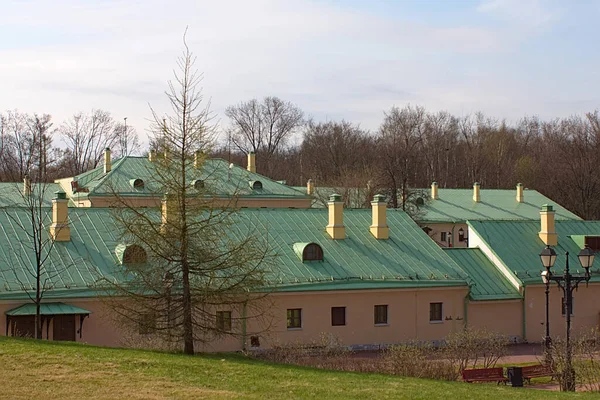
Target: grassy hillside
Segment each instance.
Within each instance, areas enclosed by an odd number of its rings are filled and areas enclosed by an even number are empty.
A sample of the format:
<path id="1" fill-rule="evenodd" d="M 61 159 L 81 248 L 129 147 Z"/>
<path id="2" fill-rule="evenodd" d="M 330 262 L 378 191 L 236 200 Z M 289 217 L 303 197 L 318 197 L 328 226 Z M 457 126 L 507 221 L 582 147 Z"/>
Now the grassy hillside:
<path id="1" fill-rule="evenodd" d="M 236 355 L 186 356 L 144 351 L 103 348 L 74 344 L 0 338 L 0 380 L 3 384 L 0 393 L 1 399 L 142 399 L 231 398 L 254 399 L 272 398 L 367 399 L 407 398 L 416 399 L 447 399 L 451 398 L 470 399 L 542 399 L 591 397 L 585 394 L 564 394 L 489 385 L 440 382 L 380 375 L 336 372 L 271 364 L 255 361 Z"/>

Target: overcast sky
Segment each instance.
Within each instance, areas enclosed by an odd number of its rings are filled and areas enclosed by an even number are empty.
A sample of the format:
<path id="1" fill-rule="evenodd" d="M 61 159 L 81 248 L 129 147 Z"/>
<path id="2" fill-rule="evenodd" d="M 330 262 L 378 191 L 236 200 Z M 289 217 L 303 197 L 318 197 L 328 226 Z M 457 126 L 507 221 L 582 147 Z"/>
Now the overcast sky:
<path id="1" fill-rule="evenodd" d="M 479 110 L 492 116 L 513 121 L 530 114 L 546 118 L 566 116 L 600 108 L 600 23 L 600 0 L 550 0 L 360 1 L 254 0 L 250 1 L 72 0 L 0 0 L 0 110 L 17 109 L 23 112 L 51 113 L 56 125 L 76 112 L 98 108 L 110 111 L 117 120 L 128 117 L 128 123 L 144 133 L 150 113 L 148 103 L 160 112 L 168 112 L 164 91 L 182 47 L 182 34 L 188 25 L 188 43 L 198 57 L 196 67 L 204 73 L 203 88 L 223 126 L 226 122 L 224 108 L 241 101 L 273 95 L 295 103 L 315 120 L 347 120 L 376 131 L 385 109 L 410 103 L 433 111 L 446 110 L 461 116 Z"/>

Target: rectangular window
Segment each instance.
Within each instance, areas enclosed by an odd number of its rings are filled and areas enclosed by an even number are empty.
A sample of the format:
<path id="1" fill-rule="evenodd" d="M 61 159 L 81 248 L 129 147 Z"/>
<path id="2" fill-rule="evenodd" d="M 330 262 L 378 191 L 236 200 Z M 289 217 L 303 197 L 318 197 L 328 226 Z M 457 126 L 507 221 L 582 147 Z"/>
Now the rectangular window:
<path id="1" fill-rule="evenodd" d="M 302 327 L 302 309 L 287 309 L 287 328 L 290 329 L 297 329 Z"/>
<path id="2" fill-rule="evenodd" d="M 565 315 L 565 309 L 564 298 L 565 297 L 561 298 L 561 313 L 564 317 Z M 571 297 L 571 308 L 570 312 L 571 316 L 573 315 L 574 301 L 574 297 Z"/>
<path id="3" fill-rule="evenodd" d="M 430 303 L 430 322 L 441 322 L 443 321 L 442 312 L 443 307 L 443 303 L 439 302 L 440 303 Z"/>
<path id="4" fill-rule="evenodd" d="M 447 240 L 447 232 L 441 232 L 441 239 L 439 239 L 443 242 L 446 242 Z"/>
<path id="5" fill-rule="evenodd" d="M 346 325 L 346 307 L 332 307 L 331 310 L 331 320 L 332 326 L 342 326 Z"/>
<path id="6" fill-rule="evenodd" d="M 388 305 L 375 305 L 374 308 L 374 321 L 375 325 L 379 325 L 388 324 Z"/>
<path id="7" fill-rule="evenodd" d="M 217 311 L 216 316 L 216 326 L 217 330 L 224 332 L 230 332 L 232 327 L 232 320 L 231 311 Z"/>
<path id="8" fill-rule="evenodd" d="M 156 329 L 157 319 L 155 313 L 145 313 L 140 315 L 139 326 L 139 334 L 145 335 L 153 333 Z"/>

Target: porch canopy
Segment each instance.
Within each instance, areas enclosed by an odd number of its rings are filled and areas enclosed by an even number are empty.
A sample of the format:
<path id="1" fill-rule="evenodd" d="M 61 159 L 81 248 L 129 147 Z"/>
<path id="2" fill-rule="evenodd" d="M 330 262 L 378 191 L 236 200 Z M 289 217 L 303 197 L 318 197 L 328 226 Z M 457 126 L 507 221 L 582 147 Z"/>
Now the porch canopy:
<path id="1" fill-rule="evenodd" d="M 46 340 L 49 336 L 49 329 L 50 321 L 56 317 L 61 316 L 76 315 L 80 315 L 79 323 L 79 327 L 78 331 L 80 339 L 82 335 L 83 320 L 91 314 L 91 311 L 75 306 L 59 302 L 54 302 L 52 303 L 44 303 L 40 304 L 40 314 L 42 317 L 42 325 L 46 322 Z M 6 334 L 8 337 L 9 331 L 9 327 L 12 321 L 17 321 L 27 317 L 36 316 L 36 305 L 33 303 L 27 303 L 5 312 L 7 320 L 6 327 Z M 70 339 L 62 339 L 66 341 Z M 74 340 L 74 336 L 73 338 L 69 340 Z"/>
<path id="2" fill-rule="evenodd" d="M 45 316 L 58 315 L 87 315 L 91 314 L 91 311 L 78 307 L 58 302 L 54 303 L 44 303 L 40 304 L 40 314 Z M 36 305 L 32 303 L 24 304 L 16 308 L 6 311 L 6 315 L 11 317 L 36 315 Z"/>

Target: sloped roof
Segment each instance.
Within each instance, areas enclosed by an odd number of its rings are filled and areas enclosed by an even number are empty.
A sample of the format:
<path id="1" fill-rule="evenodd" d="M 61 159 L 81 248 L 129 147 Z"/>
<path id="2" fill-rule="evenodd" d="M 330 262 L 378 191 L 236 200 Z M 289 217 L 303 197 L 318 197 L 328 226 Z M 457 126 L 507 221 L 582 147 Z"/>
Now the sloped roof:
<path id="1" fill-rule="evenodd" d="M 92 313 L 91 311 L 78 307 L 58 302 L 54 302 L 50 303 L 40 303 L 40 315 L 88 315 Z M 36 304 L 28 303 L 7 311 L 4 314 L 11 316 L 25 316 L 36 315 Z"/>
<path id="2" fill-rule="evenodd" d="M 472 300 L 495 300 L 518 299 L 522 298 L 517 288 L 502 274 L 479 248 L 445 248 L 444 250 L 467 275 L 471 287 L 470 296 Z"/>
<path id="3" fill-rule="evenodd" d="M 255 232 L 264 232 L 277 255 L 276 267 L 268 275 L 269 285 L 283 291 L 354 289 L 409 287 L 466 286 L 466 275 L 404 212 L 388 210 L 389 240 L 377 240 L 370 234 L 371 210 L 349 210 L 345 211 L 346 240 L 331 240 L 324 230 L 328 220 L 328 210 L 306 209 L 280 209 L 242 209 L 235 217 L 235 225 L 245 232 L 250 222 Z M 49 272 L 45 278 L 53 288 L 45 295 L 46 299 L 95 296 L 94 287 L 99 278 L 119 279 L 121 269 L 114 251 L 119 243 L 110 208 L 76 209 L 69 210 L 71 237 L 70 242 L 57 242 L 46 267 Z M 34 265 L 25 232 L 17 226 L 16 220 L 27 224 L 27 212 L 19 209 L 5 209 L 0 212 L 0 298 L 26 298 L 21 285 L 32 288 L 35 281 L 29 272 Z M 294 243 L 315 242 L 323 248 L 324 261 L 303 262 L 294 251 Z"/>
<path id="4" fill-rule="evenodd" d="M 76 197 L 99 196 L 110 196 L 117 192 L 124 196 L 161 196 L 165 193 L 158 193 L 158 188 L 155 177 L 156 166 L 145 157 L 128 156 L 114 161 L 111 170 L 106 174 L 101 166 L 74 177 L 80 188 L 86 188 L 88 193 L 78 191 Z M 217 195 L 228 196 L 237 195 L 241 197 L 286 198 L 307 198 L 306 194 L 300 192 L 288 186 L 256 173 L 252 173 L 234 163 L 230 169 L 230 163 L 222 159 L 215 158 L 206 160 L 201 170 L 190 169 L 189 174 L 190 179 L 200 179 L 207 185 L 211 192 Z M 134 179 L 142 179 L 144 183 L 144 189 L 135 189 L 130 182 Z M 260 181 L 263 189 L 257 190 L 252 190 L 249 184 L 253 181 Z"/>
<path id="5" fill-rule="evenodd" d="M 428 200 L 421 209 L 422 214 L 418 217 L 421 222 L 464 222 L 470 220 L 539 220 L 540 207 L 544 204 L 552 203 L 555 207 L 555 216 L 557 220 L 581 220 L 581 218 L 535 190 L 524 190 L 524 202 L 519 204 L 516 200 L 516 190 L 492 189 L 480 189 L 480 202 L 473 202 L 473 189 L 440 189 L 438 191 L 438 200 Z"/>
<path id="6" fill-rule="evenodd" d="M 45 265 L 48 273 L 42 277 L 52 289 L 45 294 L 45 298 L 63 298 L 96 295 L 90 289 L 100 277 L 114 279 L 117 260 L 114 252 L 117 242 L 109 209 L 87 209 L 69 209 L 71 240 L 67 242 L 56 242 Z M 30 291 L 34 288 L 35 280 L 31 272 L 34 267 L 34 255 L 27 233 L 19 225 L 28 226 L 28 210 L 13 208 L 0 210 L 0 299 L 7 298 L 26 299 L 27 295 L 22 288 L 23 284 Z M 51 224 L 51 207 L 44 214 L 46 227 Z"/>
<path id="7" fill-rule="evenodd" d="M 517 279 L 525 285 L 532 284 L 541 284 L 541 272 L 543 268 L 540 259 L 539 254 L 545 245 L 539 237 L 540 225 L 539 221 L 469 221 L 468 223 L 482 240 L 486 242 L 495 255 L 501 260 Z M 561 270 L 565 267 L 565 252 L 569 252 L 569 261 L 572 272 L 584 273 L 576 256 L 582 248 L 569 236 L 588 235 L 600 235 L 600 221 L 564 220 L 555 222 L 555 229 L 558 235 L 558 245 L 553 247 L 558 255 L 554 269 Z M 600 261 L 596 261 L 592 269 L 592 281 L 600 281 Z"/>
<path id="8" fill-rule="evenodd" d="M 23 197 L 23 190 L 24 186 L 23 182 L 0 182 L 0 207 L 17 207 L 26 206 Z M 32 188 L 33 196 L 38 196 L 43 193 L 43 200 L 42 205 L 45 207 L 51 207 L 53 198 L 55 197 L 55 192 L 62 190 L 59 184 L 53 183 L 48 183 L 44 184 L 32 184 Z"/>

